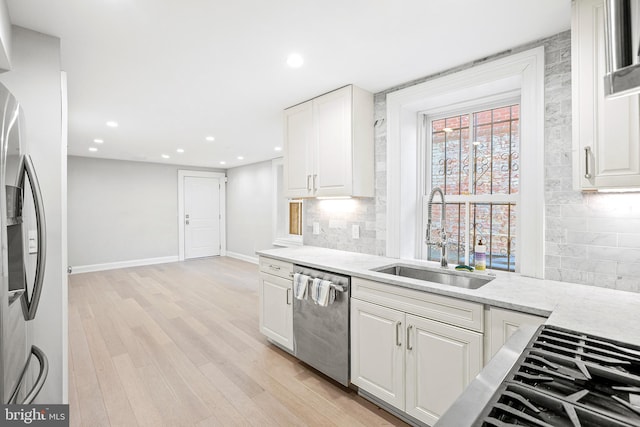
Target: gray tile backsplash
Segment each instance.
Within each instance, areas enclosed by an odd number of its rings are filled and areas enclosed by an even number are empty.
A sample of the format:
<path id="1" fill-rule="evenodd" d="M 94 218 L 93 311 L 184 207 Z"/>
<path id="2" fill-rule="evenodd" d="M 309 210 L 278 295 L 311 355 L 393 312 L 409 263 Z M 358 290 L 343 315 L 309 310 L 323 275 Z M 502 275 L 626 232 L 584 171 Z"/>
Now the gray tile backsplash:
<path id="1" fill-rule="evenodd" d="M 572 189 L 571 90 L 571 60 L 570 31 L 552 37 L 441 73 L 395 87 L 375 95 L 375 199 L 352 199 L 350 208 L 337 212 L 322 207 L 323 201 L 309 200 L 305 202 L 303 235 L 305 244 L 385 256 L 386 234 L 386 94 L 437 77 L 471 67 L 479 63 L 542 45 L 545 47 L 545 278 L 630 291 L 640 292 L 640 193 L 615 194 L 583 193 Z M 360 239 L 351 238 L 353 224 L 360 225 Z M 321 235 L 312 235 L 312 222 L 320 222 Z"/>

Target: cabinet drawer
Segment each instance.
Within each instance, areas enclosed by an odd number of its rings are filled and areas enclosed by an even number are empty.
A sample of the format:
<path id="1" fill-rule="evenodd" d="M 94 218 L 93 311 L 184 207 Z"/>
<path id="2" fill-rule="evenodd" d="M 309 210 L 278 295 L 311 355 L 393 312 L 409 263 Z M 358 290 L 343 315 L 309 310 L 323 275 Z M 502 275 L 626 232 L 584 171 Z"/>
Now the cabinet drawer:
<path id="1" fill-rule="evenodd" d="M 354 277 L 352 281 L 352 297 L 399 310 L 419 316 L 483 333 L 484 323 L 484 312 L 482 304 L 434 294 Z"/>
<path id="2" fill-rule="evenodd" d="M 260 257 L 259 262 L 260 271 L 266 273 L 281 277 L 287 279 L 293 279 L 293 264 L 291 263 L 270 258 Z"/>

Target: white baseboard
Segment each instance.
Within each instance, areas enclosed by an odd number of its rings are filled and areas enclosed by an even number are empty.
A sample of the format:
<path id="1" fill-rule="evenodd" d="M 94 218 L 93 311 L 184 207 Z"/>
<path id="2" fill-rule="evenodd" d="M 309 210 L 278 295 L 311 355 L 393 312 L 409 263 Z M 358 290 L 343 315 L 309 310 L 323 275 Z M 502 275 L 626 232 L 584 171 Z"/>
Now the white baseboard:
<path id="1" fill-rule="evenodd" d="M 176 262 L 180 261 L 178 256 L 168 256 L 166 257 L 162 257 L 142 259 L 123 261 L 109 263 L 78 266 L 72 266 L 72 274 L 102 271 L 116 269 L 150 265 Z"/>
<path id="2" fill-rule="evenodd" d="M 227 251 L 225 256 L 238 259 L 255 264 L 259 264 L 258 257 L 256 256 L 250 256 L 242 254 L 229 251 Z"/>

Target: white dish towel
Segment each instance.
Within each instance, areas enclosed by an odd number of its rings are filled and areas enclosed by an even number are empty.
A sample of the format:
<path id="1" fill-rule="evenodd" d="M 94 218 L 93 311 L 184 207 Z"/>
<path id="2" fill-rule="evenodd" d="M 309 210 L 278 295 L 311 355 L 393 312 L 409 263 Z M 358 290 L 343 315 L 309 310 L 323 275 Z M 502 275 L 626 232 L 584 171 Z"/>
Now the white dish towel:
<path id="1" fill-rule="evenodd" d="M 308 285 L 310 277 L 299 273 L 295 273 L 293 282 L 294 290 L 294 295 L 296 299 L 301 300 L 305 299 L 307 296 Z"/>
<path id="2" fill-rule="evenodd" d="M 335 291 L 332 287 L 332 282 L 327 280 L 323 280 L 318 278 L 314 278 L 311 287 L 311 296 L 313 301 L 318 305 L 325 307 L 333 303 L 335 299 Z"/>

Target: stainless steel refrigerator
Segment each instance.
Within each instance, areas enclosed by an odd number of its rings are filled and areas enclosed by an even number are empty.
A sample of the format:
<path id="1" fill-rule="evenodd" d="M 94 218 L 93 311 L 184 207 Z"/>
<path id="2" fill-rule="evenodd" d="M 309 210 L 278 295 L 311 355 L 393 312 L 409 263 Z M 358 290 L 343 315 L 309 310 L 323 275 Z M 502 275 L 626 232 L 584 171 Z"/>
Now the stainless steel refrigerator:
<path id="1" fill-rule="evenodd" d="M 48 371 L 47 356 L 32 342 L 32 321 L 36 316 L 43 284 L 45 263 L 46 239 L 44 207 L 37 178 L 24 136 L 24 115 L 17 99 L 0 83 L 0 180 L 0 248 L 1 258 L 0 269 L 1 275 L 0 298 L 0 375 L 3 381 L 0 391 L 0 401 L 4 404 L 27 404 L 32 402 L 44 384 Z"/>

